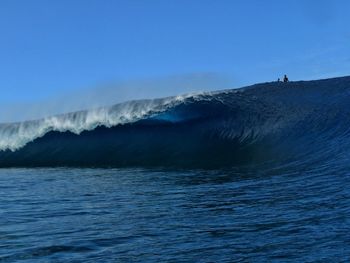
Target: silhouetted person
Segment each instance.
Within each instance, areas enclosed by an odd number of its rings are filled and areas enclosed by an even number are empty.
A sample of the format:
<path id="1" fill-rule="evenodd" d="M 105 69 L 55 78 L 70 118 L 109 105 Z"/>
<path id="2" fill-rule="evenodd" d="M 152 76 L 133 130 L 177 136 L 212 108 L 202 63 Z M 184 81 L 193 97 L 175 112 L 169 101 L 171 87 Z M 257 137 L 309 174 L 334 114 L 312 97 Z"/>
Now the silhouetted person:
<path id="1" fill-rule="evenodd" d="M 283 82 L 289 82 L 289 80 L 287 76 L 288 75 L 284 75 Z"/>
<path id="2" fill-rule="evenodd" d="M 278 77 L 277 82 L 280 82 L 280 78 L 279 79 Z"/>

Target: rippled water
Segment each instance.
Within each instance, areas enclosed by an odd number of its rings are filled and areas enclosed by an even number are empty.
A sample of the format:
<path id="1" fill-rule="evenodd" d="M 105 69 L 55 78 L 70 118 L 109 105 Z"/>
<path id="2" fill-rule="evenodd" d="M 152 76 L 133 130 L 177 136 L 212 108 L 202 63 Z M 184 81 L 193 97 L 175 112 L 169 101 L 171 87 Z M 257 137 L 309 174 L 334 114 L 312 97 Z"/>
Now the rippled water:
<path id="1" fill-rule="evenodd" d="M 186 262 L 289 261 L 310 262 L 322 260 L 326 262 L 348 261 L 350 257 L 350 176 L 349 169 L 334 168 L 326 162 L 313 168 L 297 165 L 236 169 L 238 170 L 184 171 L 130 169 L 0 169 L 0 262 L 112 262 Z"/>

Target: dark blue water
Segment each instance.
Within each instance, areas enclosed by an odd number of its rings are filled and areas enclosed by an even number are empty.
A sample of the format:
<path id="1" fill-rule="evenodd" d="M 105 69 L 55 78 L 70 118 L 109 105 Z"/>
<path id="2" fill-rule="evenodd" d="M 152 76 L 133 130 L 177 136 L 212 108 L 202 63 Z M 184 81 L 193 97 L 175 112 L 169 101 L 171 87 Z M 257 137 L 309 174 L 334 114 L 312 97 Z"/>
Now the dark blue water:
<path id="1" fill-rule="evenodd" d="M 350 77 L 332 79 L 283 83 L 264 83 L 241 89 L 221 91 L 196 95 L 150 100 L 133 101 L 104 108 L 78 112 L 28 122 L 0 124 L 0 168 L 19 167 L 113 167 L 117 168 L 140 167 L 160 167 L 192 169 L 207 169 L 261 164 L 267 161 L 287 162 L 296 158 L 300 160 L 328 155 L 332 157 L 340 152 L 347 152 L 350 146 Z"/>
<path id="2" fill-rule="evenodd" d="M 344 164 L 341 169 L 335 160 L 316 165 L 291 162 L 282 166 L 272 165 L 222 170 L 190 170 L 182 171 L 138 169 L 0 169 L 0 262 L 189 262 L 345 262 L 350 260 L 350 170 Z"/>

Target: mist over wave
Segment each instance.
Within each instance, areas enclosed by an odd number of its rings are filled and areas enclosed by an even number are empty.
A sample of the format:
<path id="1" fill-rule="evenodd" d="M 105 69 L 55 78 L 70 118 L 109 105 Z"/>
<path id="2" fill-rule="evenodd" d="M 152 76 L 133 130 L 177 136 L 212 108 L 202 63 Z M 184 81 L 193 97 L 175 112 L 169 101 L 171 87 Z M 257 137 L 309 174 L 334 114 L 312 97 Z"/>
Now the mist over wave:
<path id="1" fill-rule="evenodd" d="M 232 81 L 227 77 L 221 74 L 206 72 L 170 76 L 159 78 L 153 78 L 133 80 L 107 81 L 91 87 L 79 88 L 72 88 L 70 92 L 66 92 L 62 91 L 57 94 L 52 94 L 52 97 L 40 100 L 31 100 L 20 102 L 2 102 L 0 97 L 0 123 L 7 122 L 17 122 L 38 119 L 66 113 L 109 106 L 116 104 L 133 100 L 150 99 L 173 96 L 180 94 L 191 93 L 221 89 L 232 87 Z"/>
<path id="2" fill-rule="evenodd" d="M 186 95 L 161 99 L 132 101 L 101 108 L 45 118 L 40 120 L 0 125 L 0 166 L 168 166 L 187 167 L 228 166 L 253 163 L 292 161 L 306 162 L 348 157 L 348 148 L 350 141 L 348 137 L 350 129 L 348 117 L 350 113 L 349 101 L 350 97 L 350 77 L 312 81 L 304 81 L 285 83 L 263 83 L 240 89 Z"/>

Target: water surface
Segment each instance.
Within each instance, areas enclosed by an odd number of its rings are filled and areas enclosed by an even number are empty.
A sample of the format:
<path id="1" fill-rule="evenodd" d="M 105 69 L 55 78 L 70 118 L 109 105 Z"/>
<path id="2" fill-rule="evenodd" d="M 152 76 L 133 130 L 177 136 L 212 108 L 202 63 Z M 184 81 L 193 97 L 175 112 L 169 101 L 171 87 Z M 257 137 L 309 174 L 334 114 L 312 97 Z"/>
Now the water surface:
<path id="1" fill-rule="evenodd" d="M 164 262 L 251 262 L 255 261 L 271 262 L 275 261 L 290 262 L 348 261 L 350 257 L 350 179 L 348 169 L 334 168 L 336 163 L 307 167 L 300 164 L 290 164 L 283 166 L 218 170 L 210 170 L 116 169 L 73 169 L 69 168 L 41 169 L 0 169 L 0 262 Z"/>

